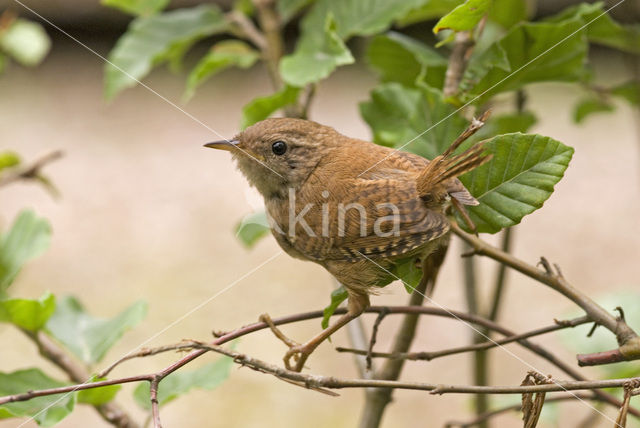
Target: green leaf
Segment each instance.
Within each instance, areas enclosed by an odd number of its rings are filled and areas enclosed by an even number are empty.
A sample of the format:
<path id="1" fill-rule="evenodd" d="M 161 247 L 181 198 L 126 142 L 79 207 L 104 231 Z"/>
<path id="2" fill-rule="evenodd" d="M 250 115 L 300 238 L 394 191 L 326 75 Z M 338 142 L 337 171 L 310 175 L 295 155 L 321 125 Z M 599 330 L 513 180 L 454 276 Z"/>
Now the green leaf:
<path id="1" fill-rule="evenodd" d="M 610 91 L 612 95 L 620 97 L 624 99 L 629 103 L 634 106 L 640 106 L 640 81 L 630 81 L 614 87 Z"/>
<path id="2" fill-rule="evenodd" d="M 324 31 L 324 39 L 318 44 L 305 49 L 300 48 L 292 55 L 287 56 L 282 59 L 280 63 L 280 73 L 284 81 L 291 86 L 301 87 L 328 77 L 335 68 L 341 65 L 353 63 L 355 61 L 352 55 L 336 32 L 335 21 L 332 14 L 328 14 Z"/>
<path id="3" fill-rule="evenodd" d="M 369 63 L 380 74 L 382 82 L 393 81 L 401 83 L 406 86 L 415 86 L 423 83 L 433 87 L 442 87 L 444 80 L 444 74 L 448 64 L 447 60 L 431 47 L 416 40 L 396 32 L 390 32 L 386 34 L 374 37 L 367 49 L 366 56 Z"/>
<path id="4" fill-rule="evenodd" d="M 116 316 L 110 319 L 104 319 L 96 318 L 87 313 L 79 301 L 70 295 L 59 301 L 55 311 L 47 323 L 46 327 L 50 334 L 67 348 L 82 361 L 88 364 L 93 364 L 100 361 L 110 349 L 126 331 L 134 327 L 145 317 L 147 310 L 146 302 L 140 301 L 133 304 Z"/>
<path id="5" fill-rule="evenodd" d="M 77 398 L 78 402 L 93 405 L 101 405 L 113 400 L 123 385 L 111 385 L 102 387 L 78 391 L 78 395 Z M 90 383 L 106 380 L 106 378 L 99 378 L 94 375 L 89 381 Z"/>
<path id="6" fill-rule="evenodd" d="M 253 0 L 234 0 L 233 5 L 233 10 L 241 13 L 247 16 L 253 16 L 255 9 L 255 7 L 252 1 Z"/>
<path id="7" fill-rule="evenodd" d="M 167 7 L 169 3 L 169 0 L 100 0 L 100 3 L 105 6 L 114 8 L 126 13 L 137 16 L 147 16 L 159 12 Z"/>
<path id="8" fill-rule="evenodd" d="M 16 19 L 7 30 L 0 35 L 0 49 L 24 66 L 34 66 L 40 64 L 49 51 L 51 46 L 50 39 L 42 25 L 32 21 L 21 19 Z"/>
<path id="9" fill-rule="evenodd" d="M 404 87 L 396 83 L 388 83 L 379 86 L 371 92 L 371 100 L 360 104 L 360 112 L 363 118 L 372 129 L 374 142 L 391 147 L 403 149 L 431 159 L 444 151 L 468 125 L 468 121 L 457 113 L 455 107 L 445 102 L 441 92 L 433 88 L 424 87 L 416 89 Z"/>
<path id="10" fill-rule="evenodd" d="M 236 227 L 236 236 L 245 246 L 249 248 L 253 246 L 262 238 L 268 235 L 270 231 L 269 225 L 265 211 L 250 214 L 244 217 L 240 223 Z"/>
<path id="11" fill-rule="evenodd" d="M 283 80 L 293 86 L 300 86 L 318 81 L 326 77 L 338 66 L 355 62 L 353 57 L 343 42 L 356 35 L 362 36 L 376 34 L 388 28 L 396 18 L 402 16 L 410 9 L 423 3 L 426 0 L 317 0 L 303 19 L 301 25 L 301 36 L 292 55 L 285 56 L 280 63 L 280 70 Z"/>
<path id="12" fill-rule="evenodd" d="M 499 24 L 504 28 L 508 29 L 520 22 L 527 20 L 528 13 L 527 0 L 494 0 L 488 14 L 489 19 Z"/>
<path id="13" fill-rule="evenodd" d="M 622 25 L 613 20 L 609 14 L 605 11 L 603 2 L 600 2 L 592 4 L 584 3 L 568 8 L 556 15 L 545 19 L 549 22 L 559 22 L 569 19 L 578 19 L 582 24 L 589 40 L 594 43 L 610 47 L 631 53 L 640 54 L 640 24 Z"/>
<path id="14" fill-rule="evenodd" d="M 464 0 L 428 0 L 418 7 L 411 9 L 403 16 L 398 19 L 396 23 L 401 26 L 407 26 L 420 22 L 433 20 L 442 17 L 464 2 Z"/>
<path id="15" fill-rule="evenodd" d="M 185 97 L 187 99 L 192 97 L 197 87 L 209 78 L 226 68 L 234 66 L 245 69 L 249 68 L 259 59 L 260 53 L 253 49 L 247 44 L 238 40 L 226 40 L 216 44 L 197 64 L 188 76 Z"/>
<path id="16" fill-rule="evenodd" d="M 36 331 L 42 328 L 53 313 L 55 309 L 55 296 L 48 292 L 36 300 L 15 298 L 0 300 L 0 321 L 8 322 L 30 331 Z"/>
<path id="17" fill-rule="evenodd" d="M 301 88 L 286 86 L 285 88 L 271 95 L 256 98 L 243 107 L 241 123 L 240 128 L 244 129 L 249 126 L 268 117 L 276 111 L 284 107 L 296 103 Z"/>
<path id="18" fill-rule="evenodd" d="M 15 153 L 10 151 L 6 151 L 4 152 L 0 152 L 0 173 L 4 169 L 12 167 L 19 165 L 21 161 L 19 156 Z"/>
<path id="19" fill-rule="evenodd" d="M 278 0 L 277 5 L 278 12 L 280 16 L 283 23 L 287 22 L 306 6 L 313 2 L 315 0 Z"/>
<path id="20" fill-rule="evenodd" d="M 334 290 L 331 294 L 331 301 L 328 306 L 324 308 L 323 313 L 323 318 L 321 322 L 322 329 L 326 329 L 329 325 L 330 318 L 338 307 L 344 301 L 348 298 L 348 293 L 344 286 L 340 286 Z"/>
<path id="21" fill-rule="evenodd" d="M 397 277 L 401 279 L 404 286 L 406 290 L 409 294 L 413 293 L 416 288 L 419 284 L 422 277 L 422 271 L 416 264 L 415 258 L 410 258 L 410 259 L 402 261 L 393 266 L 393 272 Z"/>
<path id="22" fill-rule="evenodd" d="M 173 372 L 160 382 L 158 392 L 158 401 L 161 406 L 170 402 L 194 388 L 199 388 L 211 390 L 219 386 L 229 377 L 231 368 L 233 365 L 233 360 L 225 356 L 212 363 L 191 371 L 183 370 Z M 134 392 L 134 399 L 139 406 L 146 410 L 151 410 L 149 386 L 146 382 L 138 386 Z"/>
<path id="23" fill-rule="evenodd" d="M 22 267 L 26 262 L 40 255 L 48 248 L 50 240 L 51 230 L 49 223 L 45 220 L 36 216 L 35 213 L 29 210 L 25 210 L 20 213 L 14 222 L 9 232 L 4 234 L 0 238 L 0 296 L 5 293 L 6 289 L 12 283 Z"/>
<path id="24" fill-rule="evenodd" d="M 602 112 L 611 112 L 615 110 L 614 106 L 601 97 L 595 96 L 588 96 L 579 101 L 574 108 L 573 118 L 576 123 L 582 123 L 586 117 L 592 114 Z"/>
<path id="25" fill-rule="evenodd" d="M 475 102 L 481 104 L 497 93 L 519 89 L 529 83 L 548 81 L 580 81 L 585 75 L 584 65 L 588 47 L 579 20 L 572 19 L 558 23 L 525 23 L 515 26 L 503 37 L 482 53 L 472 58 L 462 80 L 460 87 L 469 97 L 480 96 Z"/>
<path id="26" fill-rule="evenodd" d="M 554 186 L 562 178 L 574 152 L 573 148 L 567 146 L 549 137 L 533 134 L 514 133 L 496 136 L 485 144 L 486 152 L 493 154 L 493 159 L 459 178 L 474 197 L 479 200 L 480 205 L 467 207 L 470 216 L 479 232 L 495 233 L 504 228 L 520 223 L 523 217 L 540 208 L 553 192 Z M 459 224 L 465 226 L 462 220 L 458 219 Z"/>
<path id="27" fill-rule="evenodd" d="M 433 29 L 434 35 L 445 29 L 449 29 L 458 32 L 472 30 L 478 23 L 486 13 L 491 5 L 491 0 L 466 0 L 465 3 L 458 6 L 449 13 L 440 19 Z"/>
<path id="28" fill-rule="evenodd" d="M 145 77 L 153 67 L 168 61 L 176 63 L 183 54 L 197 41 L 205 37 L 226 31 L 229 27 L 220 9 L 212 5 L 201 5 L 193 8 L 181 9 L 147 17 L 136 18 L 130 25 L 125 34 L 121 36 L 109 56 L 110 63 L 105 66 L 105 95 L 107 99 L 111 99 L 125 88 L 135 86 L 137 81 Z"/>
<path id="29" fill-rule="evenodd" d="M 76 395 L 66 393 L 35 398 L 25 401 L 5 404 L 0 406 L 0 419 L 15 417 L 32 417 L 40 426 L 49 427 L 55 425 L 74 410 Z M 68 384 L 50 378 L 37 368 L 16 371 L 11 373 L 0 373 L 0 396 L 22 393 L 27 391 L 60 387 Z"/>

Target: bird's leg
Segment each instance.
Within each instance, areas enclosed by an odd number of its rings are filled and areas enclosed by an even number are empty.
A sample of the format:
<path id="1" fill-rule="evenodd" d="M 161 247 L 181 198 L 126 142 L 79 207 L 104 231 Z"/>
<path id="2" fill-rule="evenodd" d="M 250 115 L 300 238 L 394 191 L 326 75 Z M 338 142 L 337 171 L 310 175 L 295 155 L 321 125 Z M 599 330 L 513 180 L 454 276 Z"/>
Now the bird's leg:
<path id="1" fill-rule="evenodd" d="M 364 294 L 360 294 L 350 293 L 348 301 L 348 312 L 340 317 L 336 322 L 325 329 L 320 333 L 304 344 L 290 347 L 283 359 L 285 366 L 288 370 L 293 370 L 298 372 L 302 371 L 304 364 L 311 353 L 325 340 L 352 320 L 358 317 L 370 305 L 368 295 Z M 292 357 L 295 361 L 295 365 L 291 364 Z"/>
<path id="2" fill-rule="evenodd" d="M 300 346 L 300 344 L 287 337 L 281 330 L 276 327 L 269 315 L 265 313 L 260 316 L 259 320 L 265 323 L 276 337 L 282 341 L 286 345 L 291 348 L 293 347 Z"/>
<path id="3" fill-rule="evenodd" d="M 471 219 L 466 209 L 463 204 L 462 204 L 454 198 L 451 198 L 452 205 L 460 214 L 463 218 L 467 226 L 468 226 L 472 233 L 477 235 L 477 230 L 476 226 Z"/>

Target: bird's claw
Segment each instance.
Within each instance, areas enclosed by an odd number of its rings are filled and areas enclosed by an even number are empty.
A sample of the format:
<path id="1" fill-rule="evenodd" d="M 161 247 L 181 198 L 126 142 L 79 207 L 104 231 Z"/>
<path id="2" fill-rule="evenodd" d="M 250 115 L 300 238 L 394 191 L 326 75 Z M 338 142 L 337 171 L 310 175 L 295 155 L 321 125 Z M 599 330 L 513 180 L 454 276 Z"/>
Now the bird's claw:
<path id="1" fill-rule="evenodd" d="M 297 345 L 289 348 L 285 355 L 283 359 L 285 367 L 288 370 L 299 372 L 301 372 L 307 359 L 312 351 L 303 345 Z M 291 363 L 293 359 L 294 364 Z"/>

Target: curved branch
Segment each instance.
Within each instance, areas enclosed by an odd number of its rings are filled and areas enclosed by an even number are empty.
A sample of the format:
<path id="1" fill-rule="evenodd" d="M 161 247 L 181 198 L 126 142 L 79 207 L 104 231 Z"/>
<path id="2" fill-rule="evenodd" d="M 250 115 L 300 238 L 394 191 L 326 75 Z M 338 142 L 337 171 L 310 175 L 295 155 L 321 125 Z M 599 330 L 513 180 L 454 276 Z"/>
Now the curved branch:
<path id="1" fill-rule="evenodd" d="M 614 333 L 618 342 L 620 354 L 626 361 L 640 359 L 640 338 L 634 330 L 630 328 L 622 318 L 616 318 L 590 298 L 572 285 L 563 277 L 557 266 L 554 271 L 549 263 L 545 258 L 541 258 L 542 270 L 498 249 L 475 236 L 462 231 L 458 225 L 452 223 L 451 228 L 454 233 L 474 248 L 474 254 L 487 256 L 528 276 L 548 286 L 571 300 L 583 309 L 593 321 Z M 600 359 L 596 357 L 579 355 L 579 362 L 589 358 L 590 365 L 609 363 L 613 361 Z"/>
<path id="2" fill-rule="evenodd" d="M 359 379 L 340 379 L 332 377 L 310 375 L 293 372 L 261 362 L 264 367 L 271 368 L 273 373 L 294 382 L 303 382 L 305 387 L 316 388 L 344 388 L 367 387 L 396 388 L 432 391 L 439 394 L 448 393 L 483 393 L 506 394 L 529 392 L 546 392 L 600 388 L 623 387 L 626 382 L 639 382 L 640 378 L 620 379 L 597 381 L 587 380 L 543 348 L 521 338 L 519 343 L 551 362 L 578 381 L 564 381 L 549 385 L 537 385 L 524 387 L 502 386 L 484 387 L 476 386 L 450 385 Z M 199 348 L 157 373 L 141 375 L 28 392 L 0 398 L 0 405 L 12 402 L 24 401 L 37 397 L 77 391 L 118 384 L 145 381 L 151 382 L 156 379 L 159 383 L 163 378 L 207 352 L 214 351 L 230 355 L 238 362 L 248 365 L 253 361 L 255 368 L 262 368 L 255 359 L 218 347 L 223 343 L 268 327 L 265 322 L 257 322 L 221 335 L 210 344 L 195 342 L 185 342 L 175 345 L 161 347 L 159 351 L 153 350 L 144 350 L 140 352 L 149 355 L 170 350 Z M 478 316 L 439 308 L 407 306 L 395 307 L 370 307 L 366 312 L 379 313 L 386 310 L 389 314 L 413 313 L 447 317 L 469 322 L 488 328 L 506 336 L 511 336 L 515 334 L 495 323 Z M 273 319 L 274 324 L 279 325 L 323 317 L 323 311 L 315 311 Z M 615 406 L 621 406 L 621 402 L 611 395 L 598 390 L 593 390 L 602 400 Z M 629 408 L 630 413 L 640 417 L 638 409 Z M 339 308 L 334 315 L 344 314 L 345 308 Z M 133 354 L 119 362 L 135 358 Z"/>

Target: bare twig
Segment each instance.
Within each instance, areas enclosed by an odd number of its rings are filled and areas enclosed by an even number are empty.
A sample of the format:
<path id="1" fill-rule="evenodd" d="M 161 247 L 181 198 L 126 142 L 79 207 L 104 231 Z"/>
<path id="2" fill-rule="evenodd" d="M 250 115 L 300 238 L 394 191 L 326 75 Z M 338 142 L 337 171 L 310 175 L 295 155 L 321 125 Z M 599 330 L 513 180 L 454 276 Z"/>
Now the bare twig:
<path id="1" fill-rule="evenodd" d="M 162 378 L 158 376 L 153 378 L 150 382 L 150 391 L 151 411 L 154 428 L 162 428 L 159 411 L 158 391 L 159 383 Z"/>
<path id="2" fill-rule="evenodd" d="M 490 411 L 478 416 L 472 420 L 465 422 L 452 421 L 445 424 L 445 428 L 470 428 L 476 426 L 489 419 L 504 413 L 515 411 L 522 411 L 522 404 L 514 404 Z M 571 401 L 577 400 L 584 401 L 588 400 L 593 401 L 602 401 L 601 397 L 591 394 L 584 394 L 579 393 L 575 394 L 546 398 L 545 402 Z"/>
<path id="3" fill-rule="evenodd" d="M 367 370 L 370 370 L 372 366 L 372 359 L 373 349 L 377 340 L 377 336 L 379 327 L 381 323 L 387 314 L 386 310 L 378 313 L 378 315 L 374 323 L 371 336 L 366 354 L 366 364 Z"/>
<path id="4" fill-rule="evenodd" d="M 545 349 L 521 339 L 521 344 L 549 360 L 578 381 L 561 382 L 553 385 L 540 385 L 526 388 L 509 386 L 485 387 L 472 386 L 438 385 L 423 383 L 401 382 L 385 380 L 339 379 L 330 377 L 306 375 L 276 367 L 278 373 L 287 373 L 284 377 L 292 381 L 303 381 L 307 388 L 344 388 L 367 387 L 412 389 L 433 391 L 437 393 L 494 393 L 501 394 L 545 391 L 546 392 L 569 390 L 617 387 L 623 386 L 624 381 L 636 381 L 637 378 L 596 381 L 588 381 L 570 367 L 558 360 L 554 360 Z M 217 339 L 210 345 L 204 345 L 198 342 L 182 342 L 176 345 L 162 347 L 157 350 L 145 350 L 139 354 L 152 355 L 170 350 L 201 348 L 206 346 L 210 348 L 194 350 L 174 363 L 157 373 L 133 376 L 110 380 L 79 384 L 0 397 L 0 405 L 11 402 L 24 401 L 37 397 L 71 392 L 112 385 L 144 381 L 151 382 L 155 379 L 159 382 L 167 376 L 215 347 L 245 335 L 268 327 L 266 323 L 259 322 L 236 329 Z M 379 313 L 384 310 L 392 314 L 408 313 L 437 315 L 475 323 L 480 326 L 489 328 L 503 335 L 513 335 L 510 331 L 484 318 L 464 313 L 429 307 L 411 306 L 387 307 L 369 307 L 366 312 Z M 274 325 L 279 325 L 322 317 L 324 311 L 315 311 L 273 319 Z M 618 406 L 623 405 L 620 401 L 601 391 L 595 391 L 603 401 Z M 340 307 L 334 314 L 339 315 L 347 311 Z M 640 415 L 636 409 L 629 407 L 629 413 Z M 224 350 L 228 353 L 234 352 Z"/>
<path id="5" fill-rule="evenodd" d="M 475 254 L 487 256 L 516 270 L 550 287 L 571 300 L 583 309 L 592 320 L 613 332 L 620 346 L 619 351 L 625 360 L 631 360 L 640 359 L 640 339 L 634 330 L 629 327 L 624 321 L 613 316 L 594 301 L 569 283 L 558 271 L 553 269 L 545 258 L 540 259 L 544 269 L 543 271 L 485 242 L 477 237 L 464 232 L 456 225 L 452 223 L 452 231 L 475 249 Z M 611 360 L 600 360 L 595 357 L 590 359 L 591 364 L 609 363 Z M 582 362 L 586 356 L 579 356 Z"/>
<path id="6" fill-rule="evenodd" d="M 501 339 L 476 343 L 470 345 L 429 352 L 421 352 L 401 353 L 397 354 L 381 352 L 371 352 L 370 355 L 375 358 L 382 358 L 405 359 L 415 361 L 427 361 L 451 355 L 482 350 L 486 350 L 500 345 L 504 345 L 510 343 L 564 329 L 570 328 L 591 322 L 588 317 L 584 316 L 572 320 L 557 322 L 556 324 L 526 332 L 505 337 Z M 335 351 L 353 353 L 359 355 L 367 355 L 368 351 L 365 350 L 337 347 Z"/>
<path id="7" fill-rule="evenodd" d="M 41 175 L 41 169 L 48 164 L 62 157 L 62 151 L 55 151 L 43 156 L 27 167 L 18 167 L 13 169 L 5 174 L 0 175 L 0 188 L 14 182 L 23 180 L 38 179 Z"/>

